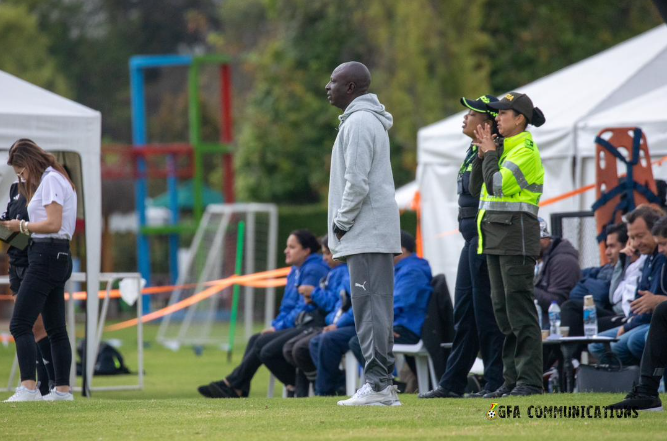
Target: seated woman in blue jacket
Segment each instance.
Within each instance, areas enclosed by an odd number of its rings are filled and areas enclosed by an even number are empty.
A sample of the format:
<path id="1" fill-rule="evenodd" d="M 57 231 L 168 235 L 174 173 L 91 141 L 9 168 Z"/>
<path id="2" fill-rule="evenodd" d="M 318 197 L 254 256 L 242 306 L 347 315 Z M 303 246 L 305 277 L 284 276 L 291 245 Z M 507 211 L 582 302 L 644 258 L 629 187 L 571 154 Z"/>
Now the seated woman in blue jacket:
<path id="1" fill-rule="evenodd" d="M 316 285 L 320 279 L 326 275 L 329 269 L 318 253 L 320 246 L 316 237 L 307 230 L 296 230 L 289 235 L 285 252 L 285 264 L 292 265 L 292 269 L 288 276 L 285 291 L 278 316 L 273 320 L 271 327 L 251 337 L 246 348 L 242 362 L 232 373 L 222 380 L 198 387 L 199 394 L 209 398 L 232 398 L 247 397 L 249 393 L 251 380 L 261 365 L 278 357 L 283 358 L 282 351 L 283 345 L 289 340 L 301 332 L 295 324 L 296 317 L 307 307 L 304 297 L 298 293 L 298 288 L 302 285 Z"/>
<path id="2" fill-rule="evenodd" d="M 334 260 L 328 244 L 326 235 L 322 240 L 322 251 L 323 259 L 331 269 L 326 278 L 321 281 L 319 286 L 300 285 L 299 293 L 303 295 L 310 308 L 300 315 L 313 318 L 301 333 L 287 342 L 283 348 L 283 354 L 286 361 L 292 366 L 291 380 L 296 380 L 295 389 L 295 397 L 308 397 L 310 383 L 316 381 L 317 371 L 316 363 L 311 355 L 310 342 L 323 332 L 328 333 L 340 327 L 350 328 L 353 333 L 346 332 L 345 349 L 342 353 L 338 353 L 335 349 L 323 356 L 330 360 L 338 359 L 334 368 L 339 372 L 338 366 L 344 353 L 348 350 L 347 343 L 354 332 L 354 322 L 350 296 L 350 277 L 347 264 Z M 273 365 L 266 365 L 275 374 Z M 285 382 L 279 377 L 277 377 L 287 385 L 295 383 Z M 295 377 L 293 368 L 297 368 Z M 288 386 L 288 396 L 290 387 Z"/>
<path id="3" fill-rule="evenodd" d="M 394 258 L 395 269 L 394 302 L 394 318 L 393 327 L 395 344 L 417 344 L 421 338 L 422 330 L 425 320 L 429 302 L 433 289 L 431 285 L 432 277 L 431 269 L 428 262 L 414 254 L 416 246 L 414 237 L 401 229 L 401 243 L 402 253 Z M 361 365 L 365 364 L 357 336 L 350 338 L 349 347 Z M 406 357 L 407 363 L 415 373 L 414 359 Z"/>

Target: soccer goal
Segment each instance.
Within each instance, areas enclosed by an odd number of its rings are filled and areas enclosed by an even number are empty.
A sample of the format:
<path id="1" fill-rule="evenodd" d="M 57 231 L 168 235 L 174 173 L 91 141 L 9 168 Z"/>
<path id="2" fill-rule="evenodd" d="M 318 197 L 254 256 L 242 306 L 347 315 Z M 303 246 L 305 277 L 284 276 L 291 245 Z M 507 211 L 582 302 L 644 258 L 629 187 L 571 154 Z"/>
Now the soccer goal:
<path id="1" fill-rule="evenodd" d="M 182 301 L 208 288 L 207 283 L 234 275 L 237 268 L 238 244 L 239 237 L 243 237 L 242 256 L 242 274 L 248 274 L 276 269 L 278 222 L 277 206 L 273 204 L 240 203 L 208 205 L 188 251 L 182 254 L 179 274 L 178 289 L 173 292 L 169 300 L 169 306 Z M 216 346 L 231 352 L 234 344 L 234 333 L 231 329 L 232 317 L 237 317 L 233 307 L 233 287 L 229 286 L 220 292 L 181 311 L 164 317 L 159 327 L 157 339 L 163 345 L 174 350 L 186 345 L 197 347 Z M 275 287 L 255 288 L 246 286 L 242 288 L 238 309 L 242 312 L 246 340 L 251 336 L 254 320 L 263 320 L 268 325 L 274 317 Z"/>

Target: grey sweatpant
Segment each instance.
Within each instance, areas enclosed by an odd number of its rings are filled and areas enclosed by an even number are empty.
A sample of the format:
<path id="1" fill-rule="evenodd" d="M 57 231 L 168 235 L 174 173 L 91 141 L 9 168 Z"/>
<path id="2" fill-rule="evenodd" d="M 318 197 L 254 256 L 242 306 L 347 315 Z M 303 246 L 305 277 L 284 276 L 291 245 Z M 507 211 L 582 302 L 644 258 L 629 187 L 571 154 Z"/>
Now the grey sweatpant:
<path id="1" fill-rule="evenodd" d="M 363 356 L 366 362 L 364 369 L 365 381 L 371 385 L 375 391 L 380 391 L 392 384 L 395 359 L 393 353 L 393 325 L 394 313 L 393 309 L 394 273 L 393 255 L 384 253 L 366 253 L 347 256 L 346 260 L 350 271 L 352 308 L 354 313 L 356 330 Z"/>

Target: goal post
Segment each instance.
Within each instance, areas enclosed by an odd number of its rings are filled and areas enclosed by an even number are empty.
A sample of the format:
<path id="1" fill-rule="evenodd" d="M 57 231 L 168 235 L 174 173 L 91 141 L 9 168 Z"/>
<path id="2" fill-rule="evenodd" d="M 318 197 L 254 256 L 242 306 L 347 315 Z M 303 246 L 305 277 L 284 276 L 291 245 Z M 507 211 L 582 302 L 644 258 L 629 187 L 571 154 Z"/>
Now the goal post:
<path id="1" fill-rule="evenodd" d="M 243 259 L 240 273 L 246 274 L 277 269 L 278 212 L 276 204 L 252 203 L 235 203 L 231 204 L 212 204 L 207 207 L 189 248 L 180 265 L 178 288 L 170 295 L 169 305 L 179 302 L 205 289 L 207 282 L 232 276 L 239 270 L 236 258 L 242 248 Z M 192 305 L 185 310 L 164 317 L 158 330 L 157 341 L 174 350 L 186 345 L 200 346 L 213 345 L 229 351 L 230 342 L 230 326 L 234 303 L 233 286 L 211 297 Z M 268 327 L 275 314 L 275 287 L 257 288 L 244 286 L 238 303 L 243 312 L 244 331 L 246 340 L 252 335 L 254 320 L 262 318 L 256 316 L 256 309 L 263 309 L 263 320 Z M 244 228 L 243 246 L 239 249 L 238 238 L 239 228 Z"/>

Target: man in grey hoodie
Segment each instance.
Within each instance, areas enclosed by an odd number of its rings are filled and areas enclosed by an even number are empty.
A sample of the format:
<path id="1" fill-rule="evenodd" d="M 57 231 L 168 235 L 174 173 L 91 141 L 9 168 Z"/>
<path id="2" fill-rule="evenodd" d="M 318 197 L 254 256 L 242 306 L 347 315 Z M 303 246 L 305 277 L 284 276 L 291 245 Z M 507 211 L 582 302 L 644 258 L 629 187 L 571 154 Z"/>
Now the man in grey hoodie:
<path id="1" fill-rule="evenodd" d="M 343 111 L 332 153 L 328 208 L 330 248 L 335 259 L 347 261 L 351 280 L 351 296 L 357 334 L 365 361 L 364 373 L 366 383 L 348 400 L 338 401 L 339 406 L 375 405 L 400 406 L 396 388 L 392 385 L 394 364 L 393 345 L 393 295 L 394 287 L 393 256 L 401 253 L 399 212 L 395 199 L 395 191 L 390 159 L 389 130 L 393 123 L 392 115 L 387 112 L 375 94 L 367 93 L 371 83 L 370 71 L 362 64 L 355 61 L 339 65 L 333 72 L 326 89 L 329 102 Z"/>

